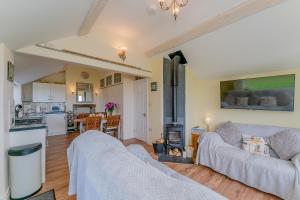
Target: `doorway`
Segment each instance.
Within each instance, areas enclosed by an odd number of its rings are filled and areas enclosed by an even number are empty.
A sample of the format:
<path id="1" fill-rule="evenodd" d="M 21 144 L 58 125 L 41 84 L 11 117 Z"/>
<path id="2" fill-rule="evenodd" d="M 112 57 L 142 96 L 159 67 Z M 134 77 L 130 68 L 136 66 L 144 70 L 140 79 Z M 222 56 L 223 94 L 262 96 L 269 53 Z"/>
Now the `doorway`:
<path id="1" fill-rule="evenodd" d="M 140 140 L 146 142 L 148 142 L 148 80 L 146 79 L 139 79 L 134 82 L 134 127 L 135 137 Z"/>

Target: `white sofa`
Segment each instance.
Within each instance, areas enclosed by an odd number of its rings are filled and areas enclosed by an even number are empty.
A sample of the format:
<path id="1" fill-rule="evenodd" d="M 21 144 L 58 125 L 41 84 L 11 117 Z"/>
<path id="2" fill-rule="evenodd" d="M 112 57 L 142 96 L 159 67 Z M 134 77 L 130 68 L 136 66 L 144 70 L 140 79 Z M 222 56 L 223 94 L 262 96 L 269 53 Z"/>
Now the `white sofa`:
<path id="1" fill-rule="evenodd" d="M 290 161 L 283 160 L 276 158 L 251 154 L 237 147 L 225 143 L 221 137 L 215 132 L 203 133 L 200 138 L 197 158 L 196 163 L 206 166 L 235 180 L 237 180 L 247 185 L 258 189 L 265 192 L 273 194 L 284 199 L 293 200 L 300 200 L 300 153 Z M 270 136 L 286 129 L 283 127 L 252 125 L 234 123 L 243 134 L 264 137 Z"/>
<path id="2" fill-rule="evenodd" d="M 183 176 L 158 162 L 152 159 L 142 147 L 134 145 L 127 148 L 118 140 L 108 135 L 98 131 L 87 131 L 73 140 L 68 149 L 68 160 L 70 172 L 69 191 L 69 195 L 76 195 L 77 200 L 172 200 L 176 199 L 195 200 L 225 200 L 225 198 L 208 188 L 188 178 Z"/>

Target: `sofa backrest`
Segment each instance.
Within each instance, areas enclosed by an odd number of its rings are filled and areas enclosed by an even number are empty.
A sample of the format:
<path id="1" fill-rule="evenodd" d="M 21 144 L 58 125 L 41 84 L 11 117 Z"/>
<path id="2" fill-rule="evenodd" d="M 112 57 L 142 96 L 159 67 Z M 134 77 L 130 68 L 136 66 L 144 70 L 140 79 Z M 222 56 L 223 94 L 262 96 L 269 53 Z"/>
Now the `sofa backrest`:
<path id="1" fill-rule="evenodd" d="M 264 137 L 273 135 L 277 133 L 286 129 L 288 129 L 287 128 L 275 126 L 259 125 L 255 125 L 245 124 L 233 123 L 245 134 L 256 136 L 259 136 Z"/>
<path id="2" fill-rule="evenodd" d="M 265 137 L 273 135 L 279 132 L 290 128 L 286 127 L 273 126 L 263 125 L 256 125 L 250 124 L 232 123 L 235 124 L 243 133 L 244 134 L 255 136 Z M 300 129 L 292 128 L 293 129 L 300 131 Z"/>

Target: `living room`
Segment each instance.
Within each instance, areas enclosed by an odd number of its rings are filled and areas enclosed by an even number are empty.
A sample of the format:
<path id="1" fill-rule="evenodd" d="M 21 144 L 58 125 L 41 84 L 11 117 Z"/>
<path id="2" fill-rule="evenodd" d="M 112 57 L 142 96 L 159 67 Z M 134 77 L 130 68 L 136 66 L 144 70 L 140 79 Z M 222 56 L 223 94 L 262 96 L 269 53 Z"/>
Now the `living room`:
<path id="1" fill-rule="evenodd" d="M 1 7 L 0 18 L 3 29 L 0 34 L 0 110 L 0 199 L 18 198 L 57 199 L 112 199 L 226 199 L 300 199 L 300 175 L 299 122 L 300 114 L 299 99 L 300 51 L 299 44 L 300 25 L 299 0 L 249 0 L 231 1 L 144 0 L 124 1 L 118 0 L 56 1 L 46 0 L 42 2 L 34 0 L 28 2 L 5 1 Z M 139 112 L 139 116 L 129 123 L 123 122 L 120 130 L 125 137 L 117 138 L 104 133 L 99 127 L 88 131 L 80 128 L 67 134 L 61 132 L 57 135 L 47 137 L 48 144 L 43 143 L 41 148 L 46 147 L 46 163 L 45 181 L 41 183 L 39 170 L 27 166 L 28 173 L 21 173 L 18 167 L 12 168 L 14 160 L 26 156 L 16 156 L 21 148 L 23 152 L 39 156 L 39 144 L 27 152 L 24 146 L 11 150 L 11 129 L 15 124 L 14 84 L 40 70 L 47 72 L 54 70 L 55 66 L 37 66 L 34 70 L 30 64 L 19 67 L 19 57 L 32 57 L 39 59 L 54 60 L 63 64 L 63 73 L 67 76 L 65 94 L 67 98 L 66 109 L 72 110 L 77 98 L 76 82 L 93 82 L 96 112 L 102 112 L 101 121 L 110 113 L 104 107 L 104 102 L 119 103 L 102 97 L 102 91 L 108 96 L 114 96 L 113 91 L 101 86 L 101 81 L 112 72 L 130 77 L 130 81 L 122 85 L 123 91 L 117 93 L 132 106 L 123 106 L 127 119 Z M 22 185 L 27 179 L 20 176 L 34 174 L 26 186 Z M 136 101 L 134 94 L 146 94 Z M 83 72 L 87 72 L 90 78 L 85 79 Z M 26 64 L 26 60 L 21 60 L 21 64 Z"/>

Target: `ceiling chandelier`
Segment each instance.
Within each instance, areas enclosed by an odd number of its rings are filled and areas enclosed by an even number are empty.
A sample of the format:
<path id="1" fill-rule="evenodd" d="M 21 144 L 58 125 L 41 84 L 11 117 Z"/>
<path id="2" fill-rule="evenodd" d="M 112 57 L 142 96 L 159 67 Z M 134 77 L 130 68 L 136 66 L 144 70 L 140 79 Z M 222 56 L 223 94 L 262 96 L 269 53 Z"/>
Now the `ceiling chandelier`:
<path id="1" fill-rule="evenodd" d="M 188 0 L 158 0 L 161 8 L 163 10 L 168 10 L 172 9 L 172 12 L 174 16 L 175 20 L 177 19 L 180 9 L 181 8 L 187 5 L 188 4 Z"/>

